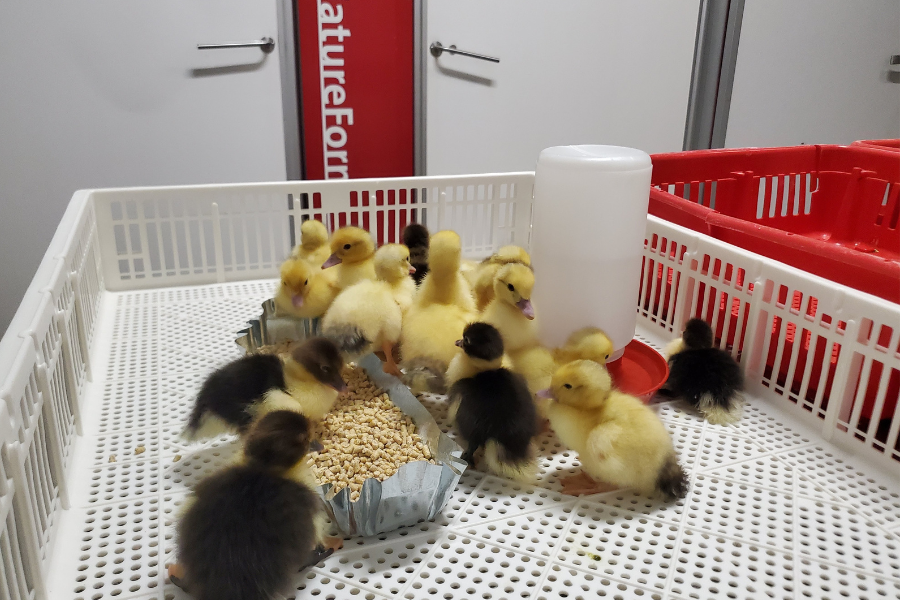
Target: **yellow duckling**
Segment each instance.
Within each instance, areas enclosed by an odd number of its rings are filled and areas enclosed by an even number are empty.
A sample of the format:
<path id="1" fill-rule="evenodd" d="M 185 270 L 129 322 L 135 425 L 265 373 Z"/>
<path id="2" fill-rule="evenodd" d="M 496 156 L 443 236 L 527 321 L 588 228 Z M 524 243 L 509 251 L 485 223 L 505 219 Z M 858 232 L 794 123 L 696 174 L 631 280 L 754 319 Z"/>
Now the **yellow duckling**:
<path id="1" fill-rule="evenodd" d="M 300 231 L 301 241 L 294 249 L 292 253 L 292 258 L 298 258 L 307 262 L 313 266 L 321 268 L 331 254 L 328 231 L 322 222 L 314 219 L 308 219 L 302 223 Z"/>
<path id="2" fill-rule="evenodd" d="M 324 271 L 299 258 L 289 258 L 281 266 L 280 271 L 281 277 L 274 298 L 278 313 L 300 318 L 316 318 L 322 316 L 327 310 L 339 291 L 335 279 L 336 274 Z"/>
<path id="3" fill-rule="evenodd" d="M 384 351 L 386 358 L 385 371 L 399 377 L 401 374 L 392 356 L 393 348 L 400 338 L 403 313 L 411 305 L 415 282 L 408 276 L 414 270 L 409 261 L 409 251 L 407 247 L 399 244 L 387 244 L 378 249 L 375 255 L 375 269 L 378 279 L 362 281 L 346 289 L 335 300 L 323 319 L 323 334 L 336 343 L 337 347 L 352 360 L 369 352 L 374 348 Z"/>
<path id="4" fill-rule="evenodd" d="M 362 280 L 372 280 L 376 278 L 374 263 L 375 244 L 370 234 L 362 228 L 347 226 L 336 231 L 331 238 L 331 255 L 322 266 L 323 269 L 335 268 L 337 273 L 336 278 L 336 284 L 339 289 L 343 290 Z"/>
<path id="5" fill-rule="evenodd" d="M 689 480 L 680 466 L 669 434 L 655 413 L 636 398 L 614 389 L 607 369 L 593 361 L 579 360 L 564 365 L 553 375 L 550 387 L 538 393 L 538 409 L 549 421 L 562 443 L 578 453 L 584 474 L 561 480 L 565 494 L 597 493 L 620 487 L 630 487 L 643 494 L 658 494 L 667 500 L 685 497 Z"/>

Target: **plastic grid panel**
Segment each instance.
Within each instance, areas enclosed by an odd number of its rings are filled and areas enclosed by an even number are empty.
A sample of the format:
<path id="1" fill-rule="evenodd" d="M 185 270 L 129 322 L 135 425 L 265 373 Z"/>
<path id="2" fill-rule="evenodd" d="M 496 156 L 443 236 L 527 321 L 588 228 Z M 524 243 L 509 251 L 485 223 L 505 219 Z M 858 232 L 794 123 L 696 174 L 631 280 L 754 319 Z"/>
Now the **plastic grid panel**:
<path id="1" fill-rule="evenodd" d="M 547 432 L 539 439 L 542 473 L 537 486 L 521 485 L 468 469 L 445 510 L 436 520 L 371 538 L 348 538 L 342 551 L 296 578 L 296 598 L 545 598 L 806 598 L 850 593 L 850 597 L 896 597 L 900 582 L 897 572 L 898 486 L 869 471 L 751 397 L 737 426 L 711 426 L 677 401 L 654 405 L 672 435 L 682 463 L 693 479 L 688 497 L 669 505 L 624 489 L 579 499 L 559 494 L 558 475 L 577 471 L 578 459 Z M 112 353 L 100 372 L 122 374 L 122 378 L 99 381 L 88 387 L 86 436 L 76 454 L 75 477 L 85 478 L 71 489 L 73 510 L 64 513 L 63 532 L 55 557 L 51 598 L 104 598 L 178 600 L 188 597 L 166 581 L 163 566 L 174 554 L 174 523 L 191 486 L 232 458 L 237 445 L 230 436 L 190 446 L 179 437 L 187 410 L 206 372 L 228 359 L 234 331 L 257 313 L 259 304 L 272 290 L 270 281 L 169 290 L 116 294 L 114 314 L 100 315 L 112 329 L 143 345 L 143 357 L 156 364 L 153 371 L 134 371 L 132 355 Z M 180 356 L 163 351 L 164 344 L 202 355 L 203 368 L 179 369 Z M 439 396 L 423 396 L 422 401 L 446 430 L 446 400 Z M 146 315 L 188 315 L 197 326 L 173 326 L 163 318 L 155 327 Z M 198 303 L 233 320 L 225 323 L 208 320 Z M 640 336 L 658 349 L 662 342 L 649 331 Z M 125 312 L 144 322 L 134 326 Z"/>
<path id="2" fill-rule="evenodd" d="M 530 231 L 530 204 L 534 173 L 512 173 L 496 175 L 334 181 L 324 184 L 316 181 L 233 185 L 217 188 L 162 188 L 101 191 L 90 195 L 96 214 L 104 274 L 110 289 L 118 290 L 217 282 L 272 276 L 297 239 L 301 221 L 312 217 L 323 221 L 332 230 L 345 225 L 357 225 L 372 231 L 377 244 L 398 241 L 403 225 L 414 218 L 434 230 L 451 228 L 465 233 L 463 240 L 467 254 L 483 257 L 505 244 L 513 243 L 528 246 Z"/>
<path id="3" fill-rule="evenodd" d="M 34 583 L 33 576 L 28 571 L 26 567 L 27 558 L 23 556 L 23 552 L 20 543 L 20 536 L 18 522 L 21 518 L 17 513 L 14 501 L 15 484 L 7 473 L 2 460 L 0 460 L 0 523 L 5 524 L 0 531 L 0 595 L 11 600 L 25 600 L 30 598 L 34 590 Z M 5 411 L 0 410 L 0 416 L 6 417 Z"/>

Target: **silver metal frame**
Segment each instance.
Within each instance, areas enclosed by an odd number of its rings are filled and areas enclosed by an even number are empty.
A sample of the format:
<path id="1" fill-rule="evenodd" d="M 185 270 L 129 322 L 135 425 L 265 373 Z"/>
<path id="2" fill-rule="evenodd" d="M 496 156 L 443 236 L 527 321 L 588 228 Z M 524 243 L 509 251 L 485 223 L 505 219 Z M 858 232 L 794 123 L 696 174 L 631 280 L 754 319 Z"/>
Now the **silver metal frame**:
<path id="1" fill-rule="evenodd" d="M 722 54 L 721 69 L 719 79 L 719 92 L 717 97 L 715 114 L 711 139 L 711 148 L 721 148 L 725 146 L 726 134 L 735 73 L 745 0 L 730 0 L 728 14 L 728 19 Z"/>
<path id="2" fill-rule="evenodd" d="M 299 72 L 297 66 L 297 52 L 295 34 L 296 11 L 293 0 L 277 0 L 278 38 L 280 42 L 277 46 L 280 64 L 286 171 L 286 180 L 299 180 L 303 178 L 300 119 L 299 91 Z"/>
<path id="3" fill-rule="evenodd" d="M 700 6 L 689 100 L 685 126 L 683 150 L 719 148 L 724 146 L 744 4 L 744 0 L 702 0 Z"/>
<path id="4" fill-rule="evenodd" d="M 198 44 L 196 49 L 200 50 L 221 49 L 240 48 L 257 47 L 267 54 L 272 52 L 276 45 L 275 41 L 269 37 L 263 37 L 257 40 L 246 42 L 230 42 L 210 44 Z"/>
<path id="5" fill-rule="evenodd" d="M 414 175 L 419 176 L 425 175 L 427 170 L 426 161 L 426 56 L 427 17 L 426 12 L 427 6 L 425 0 L 414 0 L 413 29 L 413 87 L 414 148 Z"/>
<path id="6" fill-rule="evenodd" d="M 436 58 L 441 56 L 445 52 L 454 55 L 459 55 L 496 63 L 500 62 L 499 58 L 464 50 L 459 49 L 454 45 L 446 47 L 442 45 L 440 41 L 436 41 L 429 46 L 430 54 Z"/>

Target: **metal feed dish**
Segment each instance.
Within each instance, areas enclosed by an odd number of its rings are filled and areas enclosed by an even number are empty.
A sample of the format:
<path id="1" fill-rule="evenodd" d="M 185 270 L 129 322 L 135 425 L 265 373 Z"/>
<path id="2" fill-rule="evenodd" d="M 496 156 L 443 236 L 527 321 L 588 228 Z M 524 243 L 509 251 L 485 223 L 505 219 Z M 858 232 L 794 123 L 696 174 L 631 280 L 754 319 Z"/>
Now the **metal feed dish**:
<path id="1" fill-rule="evenodd" d="M 411 462 L 401 466 L 395 474 L 383 481 L 372 478 L 365 480 L 358 501 L 351 503 L 349 487 L 335 494 L 331 484 L 320 485 L 318 490 L 326 505 L 331 518 L 342 534 L 369 536 L 387 532 L 422 521 L 434 519 L 446 506 L 468 463 L 460 459 L 463 449 L 440 429 L 432 416 L 400 380 L 383 372 L 381 361 L 371 353 L 358 363 L 375 385 L 387 392 L 392 402 L 415 423 L 418 433 L 431 452 L 435 465 L 425 461 Z M 257 352 L 261 346 L 301 340 L 317 333 L 320 320 L 299 319 L 275 315 L 274 301 L 268 299 L 263 305 L 261 318 L 250 321 L 247 328 L 239 332 L 235 342 L 249 353 Z"/>

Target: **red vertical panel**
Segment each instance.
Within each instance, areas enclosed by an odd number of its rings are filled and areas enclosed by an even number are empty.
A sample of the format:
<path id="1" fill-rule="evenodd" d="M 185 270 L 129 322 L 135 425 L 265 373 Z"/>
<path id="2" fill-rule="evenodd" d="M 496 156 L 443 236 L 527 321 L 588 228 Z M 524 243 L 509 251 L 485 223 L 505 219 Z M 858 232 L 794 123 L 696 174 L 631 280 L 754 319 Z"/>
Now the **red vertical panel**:
<path id="1" fill-rule="evenodd" d="M 303 132 L 305 175 L 307 179 L 322 179 L 324 171 L 323 160 L 321 109 L 320 70 L 319 71 L 317 0 L 299 0 L 297 4 L 298 16 L 297 34 L 301 84 L 301 101 Z"/>
<path id="2" fill-rule="evenodd" d="M 298 0 L 299 41 L 306 177 L 312 179 L 406 176 L 413 174 L 413 0 L 387 0 L 365 3 L 340 0 Z"/>

